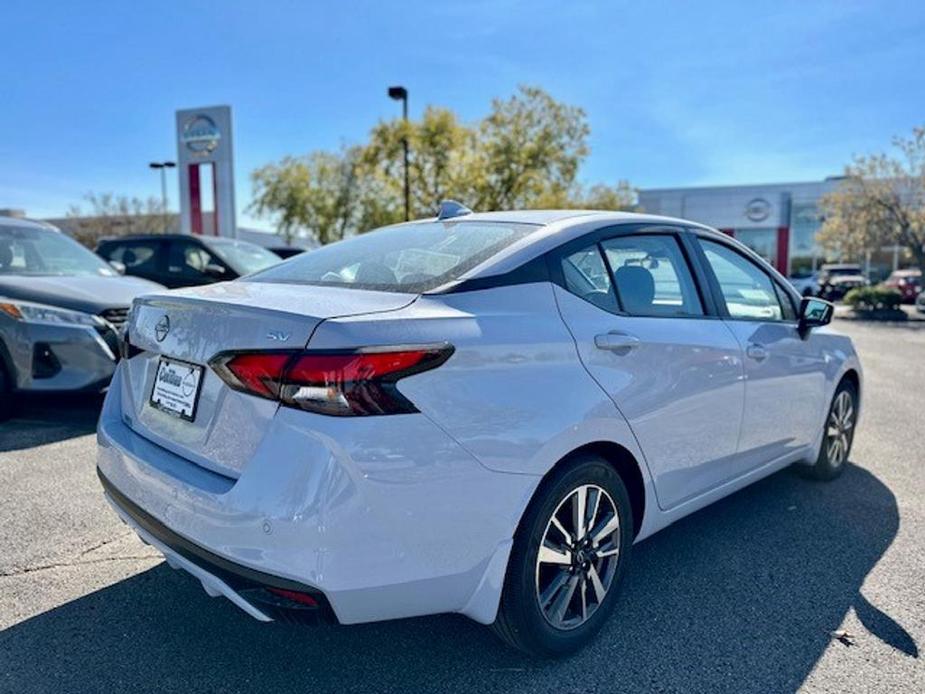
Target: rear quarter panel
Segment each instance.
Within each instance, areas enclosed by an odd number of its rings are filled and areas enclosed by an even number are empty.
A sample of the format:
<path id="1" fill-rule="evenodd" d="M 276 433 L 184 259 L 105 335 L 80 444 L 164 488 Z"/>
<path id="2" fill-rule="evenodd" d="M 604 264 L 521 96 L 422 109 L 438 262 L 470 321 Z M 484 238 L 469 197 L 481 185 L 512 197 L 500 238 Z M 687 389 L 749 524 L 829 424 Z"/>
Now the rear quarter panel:
<path id="1" fill-rule="evenodd" d="M 573 338 L 560 318 L 549 283 L 537 283 L 434 296 L 423 296 L 405 310 L 384 314 L 323 321 L 310 341 L 309 349 L 328 349 L 378 345 L 399 345 L 449 342 L 456 348 L 452 357 L 440 368 L 400 380 L 398 388 L 430 419 L 462 445 L 484 466 L 495 471 L 542 476 L 571 451 L 593 442 L 614 442 L 626 448 L 640 464 L 648 503 L 653 490 L 643 456 L 624 418 L 579 362 Z"/>

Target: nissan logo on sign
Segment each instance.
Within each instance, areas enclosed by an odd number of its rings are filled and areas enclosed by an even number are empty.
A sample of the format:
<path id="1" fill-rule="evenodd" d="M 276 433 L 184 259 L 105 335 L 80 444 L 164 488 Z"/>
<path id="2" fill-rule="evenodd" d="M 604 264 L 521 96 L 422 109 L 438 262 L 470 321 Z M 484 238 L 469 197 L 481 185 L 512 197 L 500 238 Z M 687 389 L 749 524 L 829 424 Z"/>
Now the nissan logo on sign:
<path id="1" fill-rule="evenodd" d="M 770 216 L 771 210 L 771 204 L 766 200 L 762 198 L 755 198 L 747 203 L 745 210 L 745 216 L 750 220 L 754 222 L 760 222 L 765 220 Z"/>
<path id="2" fill-rule="evenodd" d="M 210 117 L 203 115 L 198 115 L 186 121 L 181 134 L 181 140 L 194 155 L 201 156 L 206 156 L 215 150 L 218 146 L 221 135 L 217 125 Z"/>

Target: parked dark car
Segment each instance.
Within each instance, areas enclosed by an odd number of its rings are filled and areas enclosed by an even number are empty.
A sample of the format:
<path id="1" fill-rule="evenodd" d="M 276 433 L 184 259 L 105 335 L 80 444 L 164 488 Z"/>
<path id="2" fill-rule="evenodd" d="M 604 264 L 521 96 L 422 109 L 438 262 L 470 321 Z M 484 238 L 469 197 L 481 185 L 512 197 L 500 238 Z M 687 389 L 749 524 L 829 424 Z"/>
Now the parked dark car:
<path id="1" fill-rule="evenodd" d="M 890 276 L 883 282 L 883 286 L 897 290 L 901 295 L 901 299 L 903 303 L 914 303 L 916 299 L 923 288 L 921 271 L 917 269 L 904 269 L 892 272 Z"/>
<path id="2" fill-rule="evenodd" d="M 870 285 L 859 264 L 823 264 L 819 272 L 819 296 L 830 301 L 840 300 L 852 289 Z"/>
<path id="3" fill-rule="evenodd" d="M 281 261 L 280 257 L 263 247 L 244 241 L 218 237 L 205 237 L 180 234 L 153 234 L 128 236 L 103 239 L 97 246 L 96 252 L 107 261 L 121 264 L 125 269 L 125 274 L 149 279 L 171 288 L 200 285 L 233 279 L 266 268 Z"/>

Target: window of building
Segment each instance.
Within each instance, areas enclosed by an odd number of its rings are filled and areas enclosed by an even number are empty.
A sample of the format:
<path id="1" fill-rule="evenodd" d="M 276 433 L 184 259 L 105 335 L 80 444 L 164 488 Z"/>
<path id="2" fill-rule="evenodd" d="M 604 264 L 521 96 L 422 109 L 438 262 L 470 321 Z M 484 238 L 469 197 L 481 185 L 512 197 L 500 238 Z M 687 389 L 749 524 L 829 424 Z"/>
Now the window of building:
<path id="1" fill-rule="evenodd" d="M 793 203 L 791 210 L 790 251 L 790 267 L 789 272 L 791 276 L 807 276 L 818 269 L 821 262 L 821 253 L 816 243 L 816 236 L 821 226 L 820 214 L 815 204 L 811 203 Z"/>

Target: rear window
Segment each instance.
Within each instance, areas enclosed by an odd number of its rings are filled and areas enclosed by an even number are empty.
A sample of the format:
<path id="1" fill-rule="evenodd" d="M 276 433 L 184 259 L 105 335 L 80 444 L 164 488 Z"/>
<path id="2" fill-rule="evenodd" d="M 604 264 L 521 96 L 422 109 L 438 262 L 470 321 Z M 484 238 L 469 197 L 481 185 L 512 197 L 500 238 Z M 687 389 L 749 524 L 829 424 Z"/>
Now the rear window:
<path id="1" fill-rule="evenodd" d="M 308 252 L 251 276 L 247 281 L 257 281 L 340 286 L 374 290 L 414 293 L 426 292 L 457 279 L 476 266 L 539 228 L 531 224 L 456 221 L 406 224 L 373 231 Z"/>

